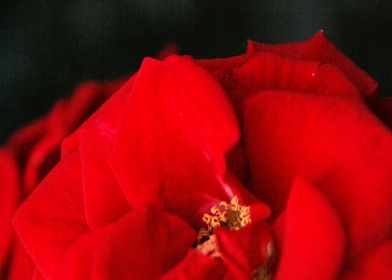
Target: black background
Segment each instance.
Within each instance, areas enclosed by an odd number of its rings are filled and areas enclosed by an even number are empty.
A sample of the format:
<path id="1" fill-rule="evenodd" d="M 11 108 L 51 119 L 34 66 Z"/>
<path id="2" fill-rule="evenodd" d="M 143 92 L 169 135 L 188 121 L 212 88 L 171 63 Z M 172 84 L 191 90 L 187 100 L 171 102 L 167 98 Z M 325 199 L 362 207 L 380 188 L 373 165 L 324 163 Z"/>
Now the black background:
<path id="1" fill-rule="evenodd" d="M 175 42 L 183 52 L 198 57 L 212 57 L 233 55 L 243 52 L 248 38 L 273 43 L 309 39 L 318 29 L 325 29 L 327 36 L 359 65 L 379 81 L 384 95 L 392 95 L 392 4 L 391 0 L 351 1 L 326 0 L 316 1 L 261 1 L 179 0 L 136 0 L 132 1 L 86 0 L 64 1 L 22 0 L 18 1 L 0 0 L 0 143 L 11 133 L 30 120 L 48 111 L 56 99 L 71 93 L 78 82 L 88 79 L 110 79 L 128 74 L 136 69 L 144 56 L 156 54 L 167 42 Z"/>

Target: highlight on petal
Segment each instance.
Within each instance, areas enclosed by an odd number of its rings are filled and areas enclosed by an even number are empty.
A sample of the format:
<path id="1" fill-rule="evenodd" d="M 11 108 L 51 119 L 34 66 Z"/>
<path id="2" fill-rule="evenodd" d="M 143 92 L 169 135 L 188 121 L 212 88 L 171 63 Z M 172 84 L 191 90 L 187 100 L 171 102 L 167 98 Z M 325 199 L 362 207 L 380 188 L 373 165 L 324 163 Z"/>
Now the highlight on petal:
<path id="1" fill-rule="evenodd" d="M 1 232 L 0 237 L 0 277 L 4 268 L 12 246 L 13 244 L 13 237 L 14 235 L 12 225 L 12 217 L 16 209 L 19 202 L 19 184 L 17 166 L 8 150 L 0 149 L 0 204 L 1 208 L 0 215 Z"/>
<path id="2" fill-rule="evenodd" d="M 223 91 L 215 80 L 189 58 L 171 56 L 163 62 L 146 58 L 135 78 L 133 87 L 119 129 L 111 161 L 112 167 L 132 207 L 142 207 L 147 204 L 159 205 L 179 214 L 192 224 L 200 222 L 200 217 L 195 214 L 195 209 L 204 208 L 197 212 L 201 214 L 221 200 L 226 200 L 228 195 L 221 182 L 225 172 L 225 154 L 238 141 L 239 133 L 236 117 Z"/>
<path id="3" fill-rule="evenodd" d="M 325 35 L 323 30 L 320 30 L 308 41 L 284 44 L 271 45 L 250 41 L 248 49 L 251 51 L 260 52 L 273 52 L 282 55 L 297 58 L 303 60 L 313 60 L 334 65 L 346 74 L 366 97 L 371 97 L 377 95 L 378 83 L 364 71 L 350 60 L 345 54 L 335 47 L 335 46 Z"/>
<path id="4" fill-rule="evenodd" d="M 117 181 L 109 164 L 109 160 L 117 134 L 118 128 L 128 95 L 133 86 L 133 81 L 131 78 L 125 85 L 82 125 L 80 132 L 80 148 L 82 171 L 84 201 L 87 223 L 92 228 L 112 222 L 120 217 L 128 211 L 130 207 L 120 186 Z"/>
<path id="5" fill-rule="evenodd" d="M 116 279 L 157 279 L 184 258 L 196 237 L 195 231 L 186 223 L 182 220 L 174 216 L 152 209 L 146 209 L 131 212 L 118 221 L 108 237 L 107 236 L 97 250 L 94 257 L 92 272 L 92 278 L 97 280 Z"/>
<path id="6" fill-rule="evenodd" d="M 85 218 L 80 170 L 80 157 L 78 152 L 74 152 L 64 159 L 54 168 L 29 197 L 18 210 L 14 218 L 14 226 L 19 237 L 22 243 L 42 273 L 44 277 L 52 279 L 62 279 L 65 253 L 69 246 L 88 230 Z"/>
<path id="7" fill-rule="evenodd" d="M 244 119 L 244 136 L 251 168 L 252 178 L 251 188 L 256 195 L 271 205 L 275 216 L 279 215 L 285 206 L 292 182 L 297 174 L 301 174 L 313 182 L 331 199 L 342 216 L 349 232 L 350 248 L 349 252 L 354 255 L 360 251 L 365 250 L 389 236 L 392 223 L 391 215 L 392 211 L 392 134 L 361 102 L 351 99 L 310 95 L 302 93 L 270 91 L 258 94 L 247 102 Z M 365 228 L 364 225 L 373 225 Z"/>
<path id="8" fill-rule="evenodd" d="M 315 279 L 324 280 L 335 279 L 340 270 L 344 256 L 345 248 L 345 236 L 340 219 L 332 204 L 329 201 L 318 189 L 302 178 L 298 177 L 294 182 L 285 212 L 284 242 L 276 276 L 277 280 L 285 279 L 296 280 L 294 279 L 307 280 L 311 280 Z"/>

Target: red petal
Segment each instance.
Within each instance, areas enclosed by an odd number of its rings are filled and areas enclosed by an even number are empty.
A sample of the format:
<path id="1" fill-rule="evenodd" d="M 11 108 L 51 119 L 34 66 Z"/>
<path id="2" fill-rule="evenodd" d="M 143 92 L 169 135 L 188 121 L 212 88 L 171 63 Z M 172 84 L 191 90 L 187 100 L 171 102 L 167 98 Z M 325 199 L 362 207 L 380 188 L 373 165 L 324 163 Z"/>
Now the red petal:
<path id="1" fill-rule="evenodd" d="M 227 158 L 227 167 L 240 181 L 245 183 L 248 182 L 250 175 L 249 165 L 246 153 L 246 149 L 242 143 L 239 143 L 228 153 Z"/>
<path id="2" fill-rule="evenodd" d="M 42 118 L 37 120 L 30 124 L 22 128 L 15 133 L 9 138 L 7 142 L 7 146 L 14 154 L 15 158 L 19 165 L 22 170 L 32 149 L 39 140 L 41 139 L 45 132 L 46 122 L 47 122 L 46 118 Z"/>
<path id="3" fill-rule="evenodd" d="M 115 177 L 109 164 L 109 160 L 117 134 L 118 126 L 120 122 L 127 96 L 133 85 L 133 81 L 131 78 L 121 89 L 120 91 L 109 100 L 87 121 L 83 124 L 80 134 L 80 148 L 82 167 L 83 186 L 86 215 L 88 225 L 92 228 L 111 222 L 117 219 L 127 212 L 130 208 L 122 190 Z"/>
<path id="4" fill-rule="evenodd" d="M 30 257 L 27 253 L 25 249 L 19 241 L 16 241 L 14 245 L 12 255 L 12 259 L 9 268 L 9 272 L 8 279 L 21 280 L 29 280 L 33 278 L 34 272 L 37 269 Z"/>
<path id="5" fill-rule="evenodd" d="M 345 235 L 337 213 L 334 208 L 325 196 L 313 186 L 301 178 L 297 178 L 294 183 L 288 202 L 285 214 L 285 239 L 282 253 L 276 277 L 277 280 L 286 279 L 315 280 L 334 279 L 339 271 L 343 260 L 344 255 Z"/>
<path id="6" fill-rule="evenodd" d="M 0 215 L 1 232 L 0 239 L 0 274 L 4 267 L 11 248 L 13 236 L 14 235 L 11 221 L 13 215 L 16 210 L 18 204 L 19 196 L 19 189 L 18 174 L 16 164 L 8 151 L 1 149 L 0 152 L 0 181 L 0 204 L 1 208 Z"/>
<path id="7" fill-rule="evenodd" d="M 88 230 L 85 220 L 80 172 L 80 161 L 79 154 L 75 152 L 62 160 L 41 183 L 38 187 L 18 210 L 14 219 L 14 226 L 23 244 L 44 276 L 51 279 L 62 279 L 63 265 L 65 253 L 69 246 L 83 234 Z"/>
<path id="8" fill-rule="evenodd" d="M 225 153 L 235 144 L 239 136 L 238 128 L 234 113 L 220 87 L 211 77 L 188 58 L 172 56 L 164 62 L 148 59 L 144 60 L 141 69 L 136 76 L 133 89 L 125 111 L 112 158 L 113 171 L 117 176 L 131 205 L 135 207 L 150 204 L 165 206 L 190 222 L 199 223 L 202 214 L 221 200 L 227 200 L 227 195 L 221 183 L 225 170 Z"/>
<path id="9" fill-rule="evenodd" d="M 164 276 L 159 279 L 164 280 L 176 280 L 174 279 L 183 280 L 187 279 L 192 280 L 200 280 L 204 279 L 217 280 L 223 279 L 225 271 L 223 264 L 215 258 L 208 256 L 202 254 L 192 249 L 188 251 L 188 252 L 185 258 L 173 268 L 167 272 Z"/>
<path id="10" fill-rule="evenodd" d="M 288 90 L 306 92 L 317 94 L 323 94 L 341 96 L 350 96 L 358 98 L 360 95 L 357 89 L 347 77 L 337 68 L 329 64 L 323 64 L 317 61 L 305 61 L 286 57 L 270 53 L 263 52 L 251 58 L 243 65 L 234 69 L 231 75 L 221 82 L 227 90 L 238 110 L 242 113 L 242 107 L 247 99 L 253 95 L 264 90 Z"/>
<path id="11" fill-rule="evenodd" d="M 93 272 L 93 279 L 156 279 L 167 271 L 183 258 L 192 244 L 196 237 L 196 233 L 185 222 L 174 216 L 162 213 L 155 210 L 149 209 L 150 210 L 133 211 L 118 222 L 109 237 L 107 236 L 96 253 L 94 261 Z"/>
<path id="12" fill-rule="evenodd" d="M 352 270 L 348 275 L 346 279 L 355 280 L 371 280 L 375 279 L 380 280 L 386 279 L 385 280 L 391 279 L 392 273 L 392 241 L 388 241 L 367 253 L 361 256 L 356 261 Z"/>
<path id="13" fill-rule="evenodd" d="M 65 138 L 64 139 L 61 145 L 61 153 L 60 151 L 61 156 L 60 157 L 61 159 L 65 157 L 69 154 L 73 152 L 78 150 L 79 148 L 80 128 L 79 128 Z"/>
<path id="14" fill-rule="evenodd" d="M 244 54 L 242 55 L 225 58 L 204 59 L 198 60 L 197 59 L 197 64 L 201 66 L 208 71 L 218 78 L 221 79 L 227 75 L 235 68 L 241 65 L 247 61 L 250 57 L 250 55 L 248 54 Z"/>
<path id="15" fill-rule="evenodd" d="M 33 276 L 32 280 L 46 280 L 46 279 L 41 273 L 38 269 L 36 269 Z"/>
<path id="16" fill-rule="evenodd" d="M 25 195 L 27 195 L 36 187 L 39 182 L 53 167 L 60 159 L 60 151 L 59 149 L 64 135 L 55 133 L 49 133 L 44 135 L 31 151 L 28 159 L 26 165 L 24 172 L 23 183 Z"/>
<path id="17" fill-rule="evenodd" d="M 260 52 L 271 51 L 286 56 L 302 59 L 319 61 L 325 63 L 329 63 L 339 68 L 349 77 L 365 96 L 374 96 L 377 92 L 378 86 L 377 82 L 364 71 L 356 65 L 343 53 L 334 46 L 326 37 L 323 31 L 323 29 L 315 34 L 313 38 L 307 41 L 292 44 L 270 45 L 254 42 L 252 47 L 256 51 Z"/>
<path id="18" fill-rule="evenodd" d="M 332 200 L 343 216 L 350 233 L 351 254 L 385 239 L 389 235 L 392 224 L 392 188 L 392 139 L 391 134 L 382 123 L 377 120 L 363 104 L 352 99 L 346 99 L 287 92 L 263 92 L 248 101 L 244 119 L 245 135 L 253 180 L 253 190 L 258 197 L 271 205 L 276 216 L 284 208 L 292 181 L 297 174 L 302 174 L 317 184 Z M 363 224 L 370 224 L 373 226 L 364 228 Z"/>
<path id="19" fill-rule="evenodd" d="M 86 234 L 80 238 L 74 243 L 70 247 L 67 252 L 65 259 L 64 272 L 64 279 L 81 280 L 87 279 L 91 279 L 91 276 L 93 264 L 93 260 L 97 249 L 112 232 L 113 228 L 113 225 L 108 225 L 108 226 L 99 228 L 90 232 Z"/>
<path id="20" fill-rule="evenodd" d="M 235 279 L 251 279 L 253 273 L 256 269 L 265 265 L 268 255 L 268 246 L 272 241 L 272 235 L 265 223 L 254 223 L 253 220 L 251 224 L 239 230 L 230 230 L 218 228 L 216 231 L 216 235 L 219 251 L 221 253 L 223 261 Z"/>

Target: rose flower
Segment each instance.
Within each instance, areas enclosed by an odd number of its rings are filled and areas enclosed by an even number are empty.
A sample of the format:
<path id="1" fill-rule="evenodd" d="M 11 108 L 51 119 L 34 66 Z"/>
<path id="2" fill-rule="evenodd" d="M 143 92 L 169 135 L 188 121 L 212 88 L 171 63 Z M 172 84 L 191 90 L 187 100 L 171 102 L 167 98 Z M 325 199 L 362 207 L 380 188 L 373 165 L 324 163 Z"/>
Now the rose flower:
<path id="1" fill-rule="evenodd" d="M 319 32 L 310 41 L 273 46 L 250 42 L 246 54 L 231 58 L 194 61 L 191 57 L 172 56 L 162 61 L 146 58 L 137 73 L 131 78 L 73 134 L 63 142 L 60 161 L 18 210 L 13 221 L 19 238 L 36 265 L 35 277 L 49 279 L 341 279 L 388 279 L 392 272 L 392 135 L 389 129 L 368 107 L 384 116 L 388 115 L 387 102 L 380 101 L 376 95 L 377 83 L 339 51 Z"/>

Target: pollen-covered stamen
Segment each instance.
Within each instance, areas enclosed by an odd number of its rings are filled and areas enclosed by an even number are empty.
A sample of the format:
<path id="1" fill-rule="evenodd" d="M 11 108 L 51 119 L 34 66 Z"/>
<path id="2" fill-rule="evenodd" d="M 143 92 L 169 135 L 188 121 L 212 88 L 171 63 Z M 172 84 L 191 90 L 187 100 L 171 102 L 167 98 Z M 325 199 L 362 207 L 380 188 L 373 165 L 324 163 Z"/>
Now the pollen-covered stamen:
<path id="1" fill-rule="evenodd" d="M 223 201 L 218 204 L 211 209 L 211 214 L 204 214 L 202 220 L 206 223 L 208 231 L 211 235 L 216 227 L 221 227 L 233 230 L 237 230 L 243 227 L 251 222 L 250 215 L 250 206 L 243 206 L 239 204 L 238 198 L 235 195 L 229 203 Z"/>
<path id="2" fill-rule="evenodd" d="M 203 228 L 199 230 L 197 242 L 196 249 L 202 253 L 208 255 L 215 257 L 220 257 L 219 251 L 217 247 L 216 238 L 214 232 L 215 227 L 220 227 L 232 230 L 237 230 L 245 226 L 251 222 L 250 213 L 250 206 L 244 206 L 239 204 L 238 198 L 235 195 L 229 203 L 223 201 L 218 204 L 211 209 L 211 214 L 204 214 L 202 220 L 207 226 L 207 228 Z"/>

